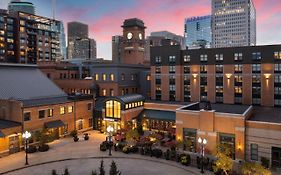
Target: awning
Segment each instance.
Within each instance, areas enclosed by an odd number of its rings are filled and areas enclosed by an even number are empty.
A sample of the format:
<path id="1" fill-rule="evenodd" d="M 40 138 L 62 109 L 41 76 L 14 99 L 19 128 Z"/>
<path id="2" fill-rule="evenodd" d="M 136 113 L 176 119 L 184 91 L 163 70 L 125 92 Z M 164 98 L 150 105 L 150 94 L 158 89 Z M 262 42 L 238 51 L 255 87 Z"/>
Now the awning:
<path id="1" fill-rule="evenodd" d="M 5 136 L 5 134 L 4 133 L 0 131 L 0 138 L 4 138 Z"/>
<path id="2" fill-rule="evenodd" d="M 60 120 L 56 120 L 54 121 L 47 122 L 44 124 L 46 129 L 47 127 L 48 129 L 52 128 L 56 128 L 61 127 L 66 125 Z"/>
<path id="3" fill-rule="evenodd" d="M 176 117 L 176 116 L 175 112 L 170 111 L 154 110 L 148 109 L 146 109 L 141 112 L 143 113 L 140 113 L 139 117 L 147 119 L 162 120 L 171 121 L 175 121 Z"/>

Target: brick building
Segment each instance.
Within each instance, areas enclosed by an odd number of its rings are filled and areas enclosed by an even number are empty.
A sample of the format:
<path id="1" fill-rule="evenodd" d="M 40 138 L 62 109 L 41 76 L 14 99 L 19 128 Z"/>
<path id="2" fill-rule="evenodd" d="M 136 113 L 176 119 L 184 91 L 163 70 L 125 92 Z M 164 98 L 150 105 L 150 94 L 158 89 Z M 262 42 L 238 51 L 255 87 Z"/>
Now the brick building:
<path id="1" fill-rule="evenodd" d="M 87 130 L 92 128 L 93 120 L 93 96 L 79 95 L 81 96 L 69 96 L 66 94 L 43 74 L 36 66 L 30 65 L 0 64 L 0 79 L 1 83 L 0 92 L 0 131 L 1 135 L 0 140 L 0 153 L 11 153 L 18 152 L 22 146 L 23 143 L 21 138 L 23 131 L 29 131 L 32 133 L 43 128 L 47 128 L 51 132 L 58 138 L 70 132 L 75 129 L 79 131 Z"/>

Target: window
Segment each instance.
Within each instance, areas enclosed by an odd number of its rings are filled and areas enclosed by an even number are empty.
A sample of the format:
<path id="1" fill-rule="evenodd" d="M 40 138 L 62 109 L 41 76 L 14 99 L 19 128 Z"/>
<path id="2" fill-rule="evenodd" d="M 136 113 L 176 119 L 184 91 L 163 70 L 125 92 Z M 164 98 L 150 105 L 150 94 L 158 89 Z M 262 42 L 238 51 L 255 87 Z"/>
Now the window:
<path id="1" fill-rule="evenodd" d="M 24 112 L 24 121 L 30 121 L 31 119 L 31 113 L 29 112 Z"/>
<path id="2" fill-rule="evenodd" d="M 161 57 L 160 56 L 156 56 L 155 59 L 156 64 L 157 63 L 161 63 Z"/>
<path id="3" fill-rule="evenodd" d="M 106 81 L 106 74 L 102 74 L 103 81 Z"/>
<path id="4" fill-rule="evenodd" d="M 190 66 L 184 66 L 184 73 L 190 73 Z"/>
<path id="5" fill-rule="evenodd" d="M 234 56 L 234 60 L 237 61 L 242 61 L 243 59 L 243 54 L 241 53 L 235 53 Z"/>
<path id="6" fill-rule="evenodd" d="M 223 61 L 223 54 L 217 54 L 215 55 L 216 61 Z"/>
<path id="7" fill-rule="evenodd" d="M 149 75 L 147 75 L 146 78 L 147 81 L 150 81 L 151 80 L 151 76 Z"/>
<path id="8" fill-rule="evenodd" d="M 107 93 L 106 89 L 102 89 L 102 96 L 106 96 L 107 94 Z"/>
<path id="9" fill-rule="evenodd" d="M 111 100 L 110 100 L 106 102 L 106 117 L 115 118 L 120 118 L 121 116 L 121 103 L 117 101 Z"/>
<path id="10" fill-rule="evenodd" d="M 125 79 L 125 74 L 123 72 L 121 75 L 121 80 L 124 81 Z"/>
<path id="11" fill-rule="evenodd" d="M 169 56 L 169 63 L 175 63 L 176 61 L 176 56 Z"/>
<path id="12" fill-rule="evenodd" d="M 258 144 L 251 144 L 251 160 L 259 161 L 258 160 Z"/>
<path id="13" fill-rule="evenodd" d="M 114 90 L 112 89 L 110 89 L 110 96 L 114 96 Z"/>
<path id="14" fill-rule="evenodd" d="M 274 58 L 277 59 L 281 59 L 281 51 L 276 51 L 278 52 L 274 52 Z"/>
<path id="15" fill-rule="evenodd" d="M 98 81 L 99 79 L 99 74 L 95 74 L 95 80 Z"/>
<path id="16" fill-rule="evenodd" d="M 243 65 L 239 64 L 235 64 L 234 67 L 235 74 L 236 73 L 241 73 L 243 69 Z"/>
<path id="17" fill-rule="evenodd" d="M 92 103 L 88 103 L 87 105 L 87 109 L 90 110 L 92 109 Z"/>
<path id="18" fill-rule="evenodd" d="M 217 65 L 215 66 L 216 68 L 216 73 L 223 73 L 223 65 Z"/>
<path id="19" fill-rule="evenodd" d="M 40 110 L 39 113 L 39 119 L 41 119 L 45 117 L 45 110 Z"/>
<path id="20" fill-rule="evenodd" d="M 197 141 L 196 137 L 197 133 L 197 130 L 193 129 L 185 128 L 183 128 L 183 138 L 184 136 L 183 140 L 187 142 L 184 143 L 190 143 L 187 145 L 186 146 L 187 151 L 194 152 L 196 152 L 196 147 Z"/>
<path id="21" fill-rule="evenodd" d="M 190 62 L 190 55 L 184 55 L 184 61 L 185 63 Z"/>
<path id="22" fill-rule="evenodd" d="M 256 52 L 252 53 L 252 60 L 261 60 L 262 59 L 261 52 Z"/>
<path id="23" fill-rule="evenodd" d="M 261 70 L 261 64 L 252 64 L 252 72 L 260 72 Z"/>
<path id="24" fill-rule="evenodd" d="M 171 73 L 175 73 L 175 71 L 176 67 L 174 66 L 169 66 L 169 72 Z"/>
<path id="25" fill-rule="evenodd" d="M 281 64 L 275 64 L 274 67 L 274 71 L 277 72 L 281 72 Z"/>
<path id="26" fill-rule="evenodd" d="M 114 81 L 114 74 L 110 74 L 110 80 L 113 81 Z"/>
<path id="27" fill-rule="evenodd" d="M 161 73 L 161 67 L 160 66 L 156 66 L 155 69 L 156 74 L 157 73 Z"/>
<path id="28" fill-rule="evenodd" d="M 200 61 L 203 62 L 207 62 L 208 58 L 209 57 L 205 54 L 206 55 L 200 55 Z"/>
<path id="29" fill-rule="evenodd" d="M 65 107 L 60 107 L 60 113 L 61 115 L 65 114 Z"/>
<path id="30" fill-rule="evenodd" d="M 53 109 L 48 109 L 48 117 L 52 117 L 53 115 Z"/>
<path id="31" fill-rule="evenodd" d="M 200 65 L 200 73 L 206 73 L 207 71 L 207 65 Z"/>
<path id="32" fill-rule="evenodd" d="M 134 81 L 135 79 L 136 74 L 135 76 L 135 74 L 131 74 L 131 80 Z"/>
<path id="33" fill-rule="evenodd" d="M 93 127 L 93 118 L 89 118 L 89 127 Z"/>
<path id="34" fill-rule="evenodd" d="M 73 106 L 68 106 L 68 113 L 72 113 L 74 108 Z"/>

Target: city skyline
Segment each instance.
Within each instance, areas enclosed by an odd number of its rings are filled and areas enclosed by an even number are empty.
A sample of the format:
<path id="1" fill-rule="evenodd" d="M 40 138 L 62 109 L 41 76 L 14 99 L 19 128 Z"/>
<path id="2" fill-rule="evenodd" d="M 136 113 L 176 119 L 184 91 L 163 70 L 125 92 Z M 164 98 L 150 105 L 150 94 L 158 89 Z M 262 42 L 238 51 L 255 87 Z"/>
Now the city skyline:
<path id="1" fill-rule="evenodd" d="M 56 14 L 56 18 L 63 21 L 66 27 L 66 23 L 72 21 L 77 21 L 89 24 L 89 35 L 97 41 L 98 57 L 102 57 L 106 59 L 111 59 L 111 37 L 114 35 L 122 35 L 122 29 L 120 25 L 124 19 L 135 17 L 142 19 L 147 27 L 146 37 L 147 36 L 154 31 L 166 30 L 179 35 L 183 35 L 184 29 L 184 19 L 188 17 L 205 15 L 209 15 L 211 12 L 211 1 L 201 0 L 190 0 L 186 1 L 180 0 L 169 0 L 155 1 L 151 2 L 147 0 L 139 1 L 134 0 L 109 1 L 103 1 L 99 0 L 90 2 L 85 0 L 79 1 L 79 5 L 73 0 L 57 0 Z M 281 38 L 275 37 L 281 35 L 281 31 L 277 29 L 281 24 L 277 21 L 281 21 L 281 4 L 276 0 L 253 0 L 257 11 L 257 44 L 260 45 L 281 43 Z M 36 14 L 41 16 L 52 17 L 51 0 L 44 1 L 34 0 L 27 0 L 35 4 Z M 0 7 L 6 9 L 10 0 L 1 0 Z"/>

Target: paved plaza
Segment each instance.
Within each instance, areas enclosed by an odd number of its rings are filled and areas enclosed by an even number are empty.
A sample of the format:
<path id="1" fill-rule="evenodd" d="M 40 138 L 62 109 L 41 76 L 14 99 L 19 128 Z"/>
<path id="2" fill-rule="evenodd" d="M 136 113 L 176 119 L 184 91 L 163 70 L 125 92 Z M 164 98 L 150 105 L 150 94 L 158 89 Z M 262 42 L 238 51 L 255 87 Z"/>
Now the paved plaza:
<path id="1" fill-rule="evenodd" d="M 178 175 L 187 174 L 199 174 L 199 170 L 193 167 L 189 167 L 183 166 L 176 162 L 144 156 L 137 154 L 126 154 L 113 151 L 113 156 L 109 157 L 107 152 L 100 152 L 99 147 L 100 143 L 105 140 L 105 135 L 92 131 L 90 131 L 90 141 L 84 141 L 81 137 L 78 143 L 73 142 L 72 138 L 66 138 L 55 141 L 50 144 L 50 151 L 43 153 L 40 152 L 29 154 L 29 166 L 25 168 L 25 156 L 24 152 L 17 153 L 6 157 L 0 158 L 0 174 L 15 175 L 47 175 L 51 174 L 52 169 L 56 169 L 58 173 L 62 174 L 64 169 L 68 168 L 71 175 L 90 175 L 92 170 L 98 171 L 100 164 L 100 162 L 103 158 L 106 171 L 108 173 L 111 161 L 114 160 L 117 164 L 118 169 L 122 172 L 122 175 L 142 175 L 157 174 L 166 175 L 174 174 Z"/>

